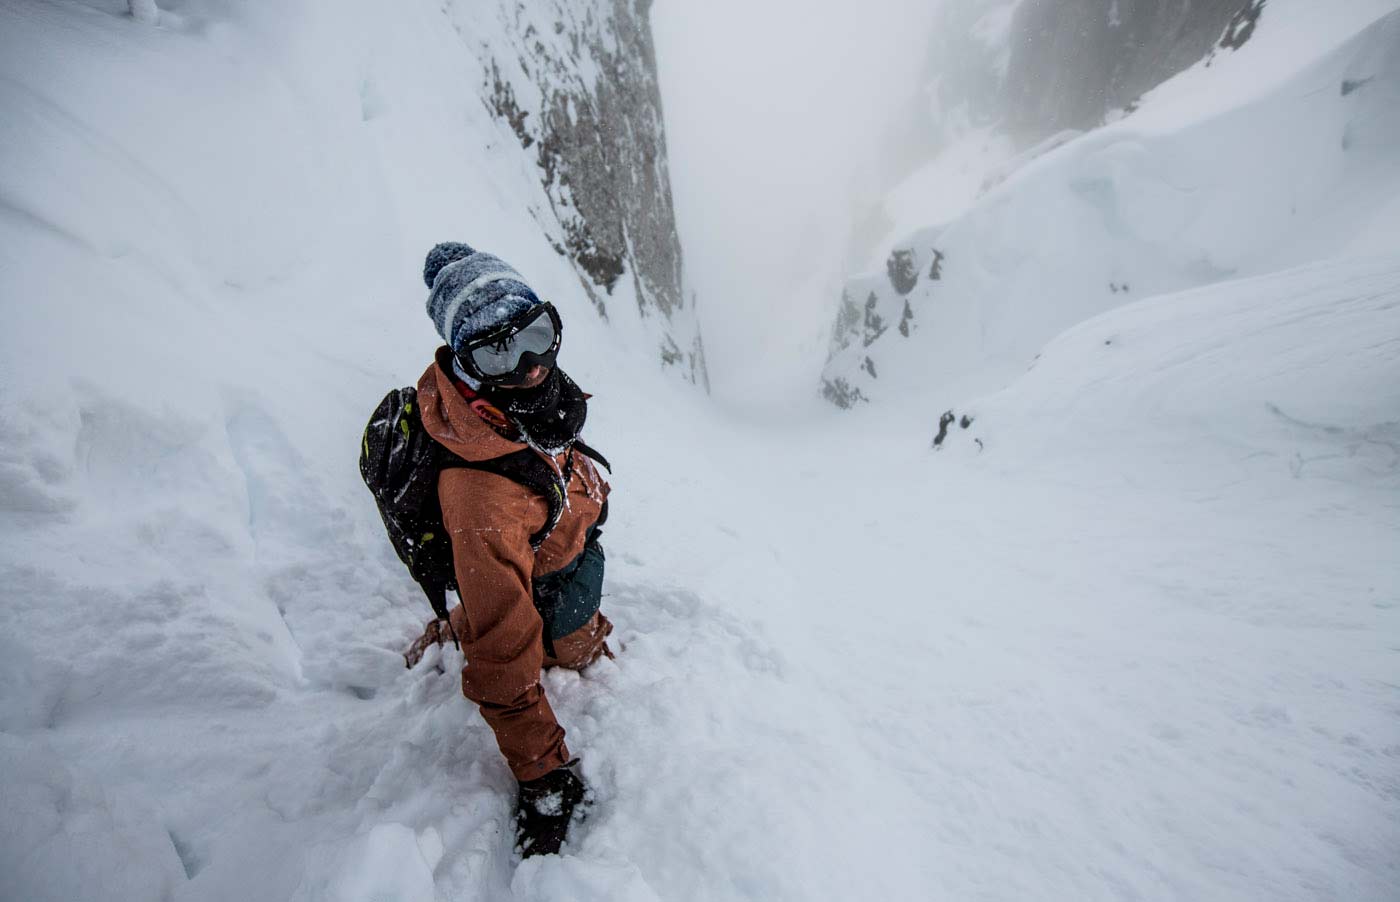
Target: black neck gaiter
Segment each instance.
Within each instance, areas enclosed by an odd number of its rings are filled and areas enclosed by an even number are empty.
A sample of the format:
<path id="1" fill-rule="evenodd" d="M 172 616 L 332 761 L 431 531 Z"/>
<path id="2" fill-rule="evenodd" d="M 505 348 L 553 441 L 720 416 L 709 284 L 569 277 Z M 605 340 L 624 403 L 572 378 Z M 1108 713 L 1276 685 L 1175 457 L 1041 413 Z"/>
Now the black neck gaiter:
<path id="1" fill-rule="evenodd" d="M 555 365 L 540 385 L 531 388 L 489 389 L 488 399 L 503 411 L 525 436 L 528 443 L 551 455 L 560 453 L 567 449 L 581 432 L 587 415 L 587 400 L 582 391 L 567 374 Z"/>

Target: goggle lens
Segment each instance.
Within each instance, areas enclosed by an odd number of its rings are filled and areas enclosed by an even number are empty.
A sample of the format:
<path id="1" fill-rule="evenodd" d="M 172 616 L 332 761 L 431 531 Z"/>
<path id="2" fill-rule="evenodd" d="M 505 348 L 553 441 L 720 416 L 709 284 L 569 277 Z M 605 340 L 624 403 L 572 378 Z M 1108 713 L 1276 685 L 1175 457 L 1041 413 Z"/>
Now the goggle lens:
<path id="1" fill-rule="evenodd" d="M 557 333 L 552 319 L 546 311 L 541 311 L 532 321 L 523 328 L 498 340 L 487 342 L 470 350 L 472 361 L 482 374 L 489 377 L 502 376 L 513 372 L 519 367 L 522 356 L 527 353 L 542 355 L 556 347 Z"/>

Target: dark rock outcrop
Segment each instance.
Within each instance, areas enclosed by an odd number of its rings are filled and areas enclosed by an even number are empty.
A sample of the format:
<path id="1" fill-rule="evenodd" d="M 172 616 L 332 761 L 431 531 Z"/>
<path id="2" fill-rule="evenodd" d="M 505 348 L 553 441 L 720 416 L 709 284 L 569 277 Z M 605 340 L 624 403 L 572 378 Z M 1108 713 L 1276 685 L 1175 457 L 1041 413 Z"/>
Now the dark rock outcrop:
<path id="1" fill-rule="evenodd" d="M 879 299 L 876 293 L 872 292 L 867 299 L 864 310 L 864 327 L 863 346 L 868 347 L 884 333 L 887 327 L 883 318 L 877 311 Z"/>
<path id="2" fill-rule="evenodd" d="M 821 393 L 824 398 L 840 408 L 848 409 L 859 403 L 868 400 L 858 388 L 851 385 L 846 379 L 839 377 L 831 379 L 823 379 Z"/>
<path id="3" fill-rule="evenodd" d="M 1235 14 L 1227 25 L 1219 44 L 1222 49 L 1238 50 L 1252 37 L 1267 0 L 1250 0 Z"/>
<path id="4" fill-rule="evenodd" d="M 891 285 L 899 295 L 907 295 L 916 287 L 918 279 L 918 270 L 915 264 L 913 251 L 905 249 L 895 249 L 891 254 L 886 263 L 887 272 Z"/>

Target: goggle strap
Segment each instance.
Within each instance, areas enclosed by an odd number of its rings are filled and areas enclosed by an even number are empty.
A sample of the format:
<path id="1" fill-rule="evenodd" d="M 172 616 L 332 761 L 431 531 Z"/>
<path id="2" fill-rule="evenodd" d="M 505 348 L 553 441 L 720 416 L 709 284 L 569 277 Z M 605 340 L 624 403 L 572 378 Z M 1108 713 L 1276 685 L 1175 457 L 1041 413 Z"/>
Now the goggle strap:
<path id="1" fill-rule="evenodd" d="M 532 314 L 527 318 L 522 314 L 518 325 L 514 322 L 510 323 L 504 328 L 496 332 L 488 334 L 468 343 L 468 351 L 489 346 L 518 334 L 528 328 L 541 316 L 545 316 L 550 320 L 551 326 L 557 337 L 560 329 L 556 318 L 557 314 L 551 315 L 551 307 L 543 306 L 537 311 L 525 311 Z"/>

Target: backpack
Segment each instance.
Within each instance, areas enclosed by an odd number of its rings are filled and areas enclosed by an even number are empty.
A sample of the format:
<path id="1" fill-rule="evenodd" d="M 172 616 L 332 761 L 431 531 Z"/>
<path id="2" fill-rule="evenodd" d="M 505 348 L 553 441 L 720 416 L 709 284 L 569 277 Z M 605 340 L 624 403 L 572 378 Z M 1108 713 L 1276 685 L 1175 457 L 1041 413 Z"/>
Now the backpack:
<path id="1" fill-rule="evenodd" d="M 394 549 L 424 593 L 439 620 L 448 620 L 447 592 L 457 590 L 451 541 L 445 528 L 437 487 L 439 473 L 448 468 L 470 468 L 501 475 L 533 490 L 547 502 L 549 512 L 544 526 L 530 537 L 531 548 L 537 552 L 562 517 L 573 458 L 571 450 L 562 476 L 530 447 L 501 457 L 483 461 L 468 461 L 454 454 L 431 437 L 423 427 L 414 386 L 391 390 L 377 406 L 364 431 L 360 460 L 361 475 L 374 497 Z M 607 461 L 581 441 L 574 441 L 577 448 L 607 467 Z"/>

